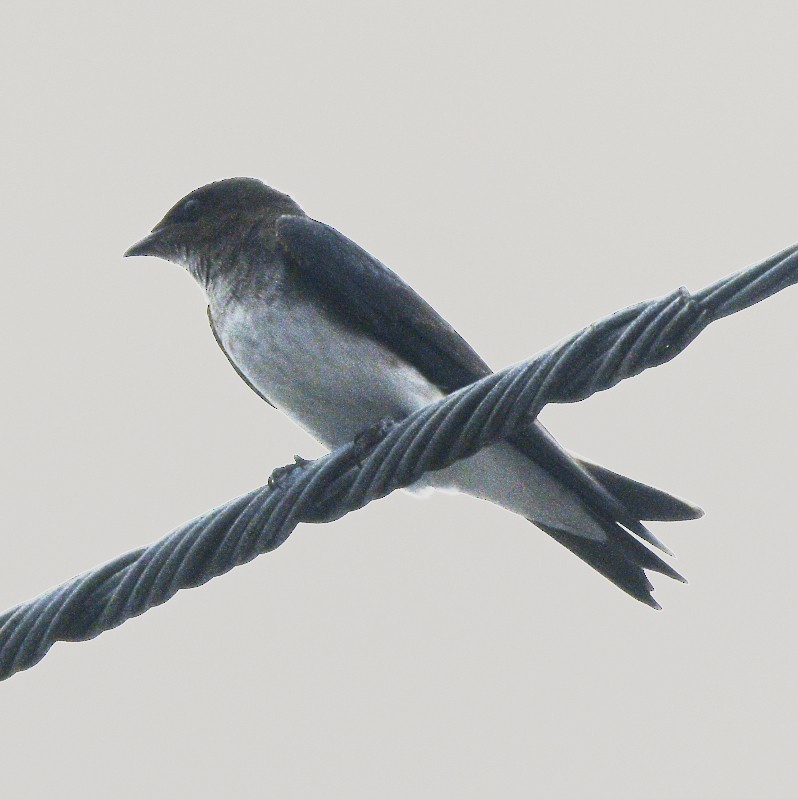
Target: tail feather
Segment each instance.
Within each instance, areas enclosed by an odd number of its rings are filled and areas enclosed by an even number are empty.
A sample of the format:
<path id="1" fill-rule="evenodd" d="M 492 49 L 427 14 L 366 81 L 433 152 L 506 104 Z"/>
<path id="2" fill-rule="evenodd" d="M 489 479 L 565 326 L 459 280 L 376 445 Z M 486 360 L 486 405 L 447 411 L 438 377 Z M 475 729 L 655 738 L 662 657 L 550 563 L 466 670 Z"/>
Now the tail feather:
<path id="1" fill-rule="evenodd" d="M 621 524 L 641 538 L 667 554 L 673 553 L 643 524 L 641 520 L 683 520 L 699 518 L 704 513 L 701 509 L 662 491 L 618 474 L 588 461 L 581 460 L 561 447 L 541 423 L 537 422 L 509 439 L 520 450 L 537 463 L 545 465 L 546 470 L 576 493 L 593 513 Z"/>
<path id="2" fill-rule="evenodd" d="M 683 576 L 642 543 L 620 528 L 615 528 L 609 534 L 608 539 L 613 548 L 618 549 L 625 559 L 639 567 L 654 571 L 681 582 L 686 582 Z"/>
<path id="3" fill-rule="evenodd" d="M 703 513 L 700 508 L 659 490 L 572 455 L 562 448 L 538 421 L 509 439 L 515 447 L 538 464 L 544 464 L 547 472 L 573 491 L 594 521 L 598 522 L 605 535 L 604 541 L 585 534 L 579 528 L 578 523 L 566 530 L 528 517 L 537 526 L 629 595 L 652 607 L 660 607 L 650 594 L 653 590 L 645 570 L 654 571 L 683 582 L 684 578 L 642 542 L 646 542 L 668 554 L 673 554 L 646 527 L 641 520 L 672 521 L 699 518 Z"/>
<path id="4" fill-rule="evenodd" d="M 653 570 L 683 582 L 684 578 L 644 545 L 620 528 L 608 533 L 608 540 L 602 541 L 587 538 L 533 522 L 541 529 L 629 595 L 643 603 L 656 609 L 661 607 L 651 595 L 653 588 L 643 569 Z"/>

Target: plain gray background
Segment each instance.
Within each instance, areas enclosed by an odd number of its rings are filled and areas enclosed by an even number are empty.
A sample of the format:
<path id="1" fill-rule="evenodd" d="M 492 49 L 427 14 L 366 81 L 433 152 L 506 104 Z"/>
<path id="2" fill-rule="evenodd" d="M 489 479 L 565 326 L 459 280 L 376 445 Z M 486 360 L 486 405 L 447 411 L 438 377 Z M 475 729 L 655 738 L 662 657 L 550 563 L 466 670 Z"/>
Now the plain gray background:
<path id="1" fill-rule="evenodd" d="M 791 3 L 341 3 L 227 3 L 216 7 L 140 2 L 132 9 L 105 3 L 17 4 L 4 14 L 2 134 L 2 607 L 7 607 L 129 549 L 160 537 L 181 522 L 263 482 L 273 467 L 321 448 L 240 383 L 211 339 L 201 293 L 186 274 L 165 262 L 120 257 L 181 195 L 216 178 L 252 174 L 293 195 L 310 214 L 341 229 L 405 277 L 497 367 L 520 360 L 614 309 L 686 285 L 695 290 L 798 240 L 795 6 Z M 674 550 L 689 586 L 654 577 L 661 614 L 636 604 L 518 517 L 467 497 L 394 495 L 330 526 L 303 526 L 278 550 L 86 644 L 58 644 L 38 666 L 0 685 L 0 792 L 6 796 L 555 797 L 794 796 L 796 491 L 795 334 L 798 288 L 712 327 L 678 360 L 579 405 L 547 409 L 543 417 L 565 446 L 697 502 L 708 512 L 700 522 L 653 526 Z"/>

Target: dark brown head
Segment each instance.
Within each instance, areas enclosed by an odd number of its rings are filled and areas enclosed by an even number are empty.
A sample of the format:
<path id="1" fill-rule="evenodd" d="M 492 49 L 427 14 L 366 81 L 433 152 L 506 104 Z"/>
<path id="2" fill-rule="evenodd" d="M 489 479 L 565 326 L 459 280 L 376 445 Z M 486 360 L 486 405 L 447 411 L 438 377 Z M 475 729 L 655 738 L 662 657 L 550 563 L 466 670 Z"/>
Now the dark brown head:
<path id="1" fill-rule="evenodd" d="M 125 256 L 154 256 L 177 263 L 187 268 L 198 278 L 208 276 L 209 263 L 241 248 L 248 238 L 256 234 L 262 239 L 273 233 L 275 221 L 283 214 L 304 215 L 303 211 L 289 196 L 277 191 L 257 179 L 237 177 L 215 182 L 192 191 L 171 208 L 150 234 L 125 252 Z"/>

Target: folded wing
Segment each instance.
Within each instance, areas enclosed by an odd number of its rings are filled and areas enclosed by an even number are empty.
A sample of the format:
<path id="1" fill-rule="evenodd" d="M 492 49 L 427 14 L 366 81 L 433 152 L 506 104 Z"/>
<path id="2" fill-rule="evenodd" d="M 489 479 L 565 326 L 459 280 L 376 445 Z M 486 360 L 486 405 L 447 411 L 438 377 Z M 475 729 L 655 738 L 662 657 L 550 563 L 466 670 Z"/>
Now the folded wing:
<path id="1" fill-rule="evenodd" d="M 334 304 L 336 312 L 363 329 L 409 363 L 444 392 L 452 392 L 489 374 L 490 369 L 466 341 L 427 303 L 397 275 L 335 229 L 307 217 L 283 216 L 277 222 L 277 237 L 299 279 L 324 302 Z M 638 539 L 668 551 L 640 521 L 690 519 L 700 516 L 701 510 L 668 494 L 591 463 L 573 458 L 537 420 L 510 440 L 515 447 L 573 491 L 607 536 L 602 542 L 580 533 L 579 529 L 558 530 L 529 519 L 613 583 L 642 602 L 658 608 L 651 595 L 652 587 L 643 570 L 654 570 L 675 579 L 683 578 Z"/>

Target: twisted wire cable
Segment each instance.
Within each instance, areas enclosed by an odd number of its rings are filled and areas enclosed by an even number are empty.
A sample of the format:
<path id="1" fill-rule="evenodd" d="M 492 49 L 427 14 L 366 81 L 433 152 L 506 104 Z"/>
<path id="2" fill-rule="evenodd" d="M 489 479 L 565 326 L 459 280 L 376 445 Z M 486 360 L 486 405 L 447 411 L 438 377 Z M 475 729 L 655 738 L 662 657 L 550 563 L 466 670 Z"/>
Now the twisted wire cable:
<path id="1" fill-rule="evenodd" d="M 731 275 L 692 295 L 683 287 L 662 298 L 636 304 L 592 324 L 531 359 L 492 374 L 429 405 L 398 422 L 388 420 L 363 432 L 352 442 L 312 462 L 297 457 L 297 463 L 276 469 L 268 484 L 232 500 L 184 524 L 154 544 L 124 554 L 0 615 L 0 680 L 38 664 L 56 641 L 86 641 L 170 599 L 180 589 L 196 587 L 281 545 L 300 522 L 329 522 L 418 480 L 425 472 L 440 469 L 522 429 L 532 421 L 547 403 L 576 402 L 677 356 L 710 322 L 742 310 L 798 282 L 798 244 L 761 263 Z"/>

